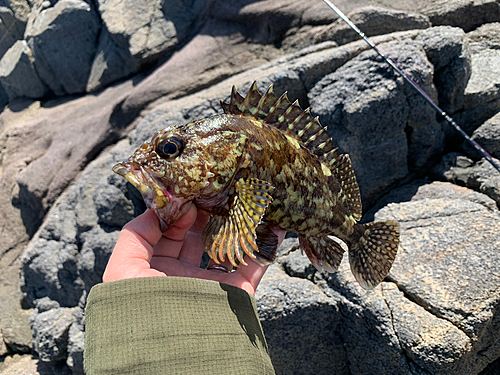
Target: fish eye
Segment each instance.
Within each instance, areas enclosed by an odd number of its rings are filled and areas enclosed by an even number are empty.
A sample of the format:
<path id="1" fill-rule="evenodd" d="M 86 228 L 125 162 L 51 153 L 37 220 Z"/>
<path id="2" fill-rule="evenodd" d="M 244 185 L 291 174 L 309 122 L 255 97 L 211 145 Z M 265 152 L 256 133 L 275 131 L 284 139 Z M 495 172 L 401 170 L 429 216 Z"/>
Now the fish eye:
<path id="1" fill-rule="evenodd" d="M 156 147 L 156 151 L 159 156 L 165 159 L 171 159 L 175 158 L 181 154 L 183 150 L 183 141 L 177 137 L 172 137 L 158 143 Z"/>

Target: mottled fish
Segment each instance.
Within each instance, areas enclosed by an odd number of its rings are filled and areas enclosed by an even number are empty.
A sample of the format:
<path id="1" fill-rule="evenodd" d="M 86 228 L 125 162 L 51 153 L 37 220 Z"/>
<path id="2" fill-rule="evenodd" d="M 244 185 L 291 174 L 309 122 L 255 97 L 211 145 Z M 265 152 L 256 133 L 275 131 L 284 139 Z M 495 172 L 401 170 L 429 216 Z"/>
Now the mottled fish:
<path id="1" fill-rule="evenodd" d="M 262 96 L 254 83 L 245 98 L 233 87 L 230 103 L 220 102 L 225 113 L 185 124 L 169 127 L 155 134 L 151 140 L 139 147 L 129 159 L 116 165 L 113 170 L 124 177 L 140 191 L 148 207 L 156 212 L 162 223 L 163 231 L 185 213 L 189 202 L 194 202 L 198 208 L 208 211 L 211 217 L 203 233 L 204 249 L 217 264 L 228 259 L 232 265 L 246 264 L 244 254 L 268 265 L 276 257 L 277 237 L 269 228 L 268 223 L 298 234 L 300 246 L 317 270 L 337 271 L 345 250 L 337 238 L 347 245 L 351 269 L 356 279 L 363 288 L 370 289 L 379 284 L 388 273 L 395 258 L 399 243 L 399 224 L 393 221 L 359 224 L 362 214 L 360 194 L 355 175 L 348 154 L 340 155 L 316 117 L 312 117 L 308 109 L 303 111 L 297 101 L 290 103 L 285 92 L 280 98 L 274 95 L 272 85 Z"/>

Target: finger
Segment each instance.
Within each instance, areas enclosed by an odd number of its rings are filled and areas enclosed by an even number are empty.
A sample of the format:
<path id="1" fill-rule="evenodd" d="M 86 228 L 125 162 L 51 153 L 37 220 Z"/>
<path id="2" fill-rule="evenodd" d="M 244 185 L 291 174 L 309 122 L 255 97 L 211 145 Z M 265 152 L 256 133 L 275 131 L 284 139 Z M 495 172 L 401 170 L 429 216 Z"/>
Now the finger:
<path id="1" fill-rule="evenodd" d="M 185 237 L 184 245 L 180 251 L 178 259 L 180 260 L 199 267 L 200 265 L 204 250 L 202 233 L 210 217 L 206 212 L 202 210 L 198 210 L 196 220 L 188 232 Z"/>
<path id="2" fill-rule="evenodd" d="M 139 267 L 141 268 L 148 267 L 153 254 L 153 248 L 162 236 L 160 228 L 159 220 L 154 212 L 150 210 L 146 211 L 125 225 L 120 233 L 119 237 L 112 253 L 108 261 L 103 279 L 104 282 L 116 280 L 122 278 L 124 272 L 134 272 Z"/>
<path id="3" fill-rule="evenodd" d="M 197 210 L 195 205 L 189 202 L 189 207 L 184 215 L 179 218 L 176 222 L 163 233 L 163 237 L 170 240 L 175 241 L 183 241 L 187 233 L 193 225 L 196 220 L 197 216 Z"/>
<path id="4" fill-rule="evenodd" d="M 158 242 L 154 249 L 154 255 L 158 257 L 162 256 L 167 257 L 178 258 L 182 248 L 183 248 L 186 235 L 196 220 L 197 214 L 197 210 L 195 205 L 190 203 L 190 207 L 186 213 L 170 227 L 164 232 L 162 237 Z"/>

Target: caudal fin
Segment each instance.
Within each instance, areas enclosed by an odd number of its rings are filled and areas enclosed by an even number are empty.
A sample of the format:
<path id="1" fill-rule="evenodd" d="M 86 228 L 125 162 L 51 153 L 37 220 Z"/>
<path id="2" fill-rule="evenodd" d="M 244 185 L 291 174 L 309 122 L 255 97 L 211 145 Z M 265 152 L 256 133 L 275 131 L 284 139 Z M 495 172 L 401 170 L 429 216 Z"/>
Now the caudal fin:
<path id="1" fill-rule="evenodd" d="M 399 237 L 400 231 L 398 222 L 392 221 L 385 221 L 366 224 L 363 225 L 364 233 L 357 242 L 352 244 L 349 249 L 349 259 L 352 273 L 361 286 L 366 289 L 371 289 L 378 285 L 388 274 L 394 261 L 399 245 Z"/>

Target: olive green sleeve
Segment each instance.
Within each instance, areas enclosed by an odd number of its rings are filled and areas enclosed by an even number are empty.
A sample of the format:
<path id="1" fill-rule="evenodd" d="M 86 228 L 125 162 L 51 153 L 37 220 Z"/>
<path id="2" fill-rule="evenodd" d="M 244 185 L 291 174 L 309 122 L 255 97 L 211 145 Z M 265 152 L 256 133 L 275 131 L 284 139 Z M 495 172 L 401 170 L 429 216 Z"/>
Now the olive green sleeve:
<path id="1" fill-rule="evenodd" d="M 88 296 L 86 311 L 86 330 L 84 364 L 86 375 L 115 374 L 232 374 L 274 374 L 262 328 L 258 319 L 254 297 L 241 289 L 212 281 L 178 277 L 153 277 L 123 280 L 94 286 Z"/>

